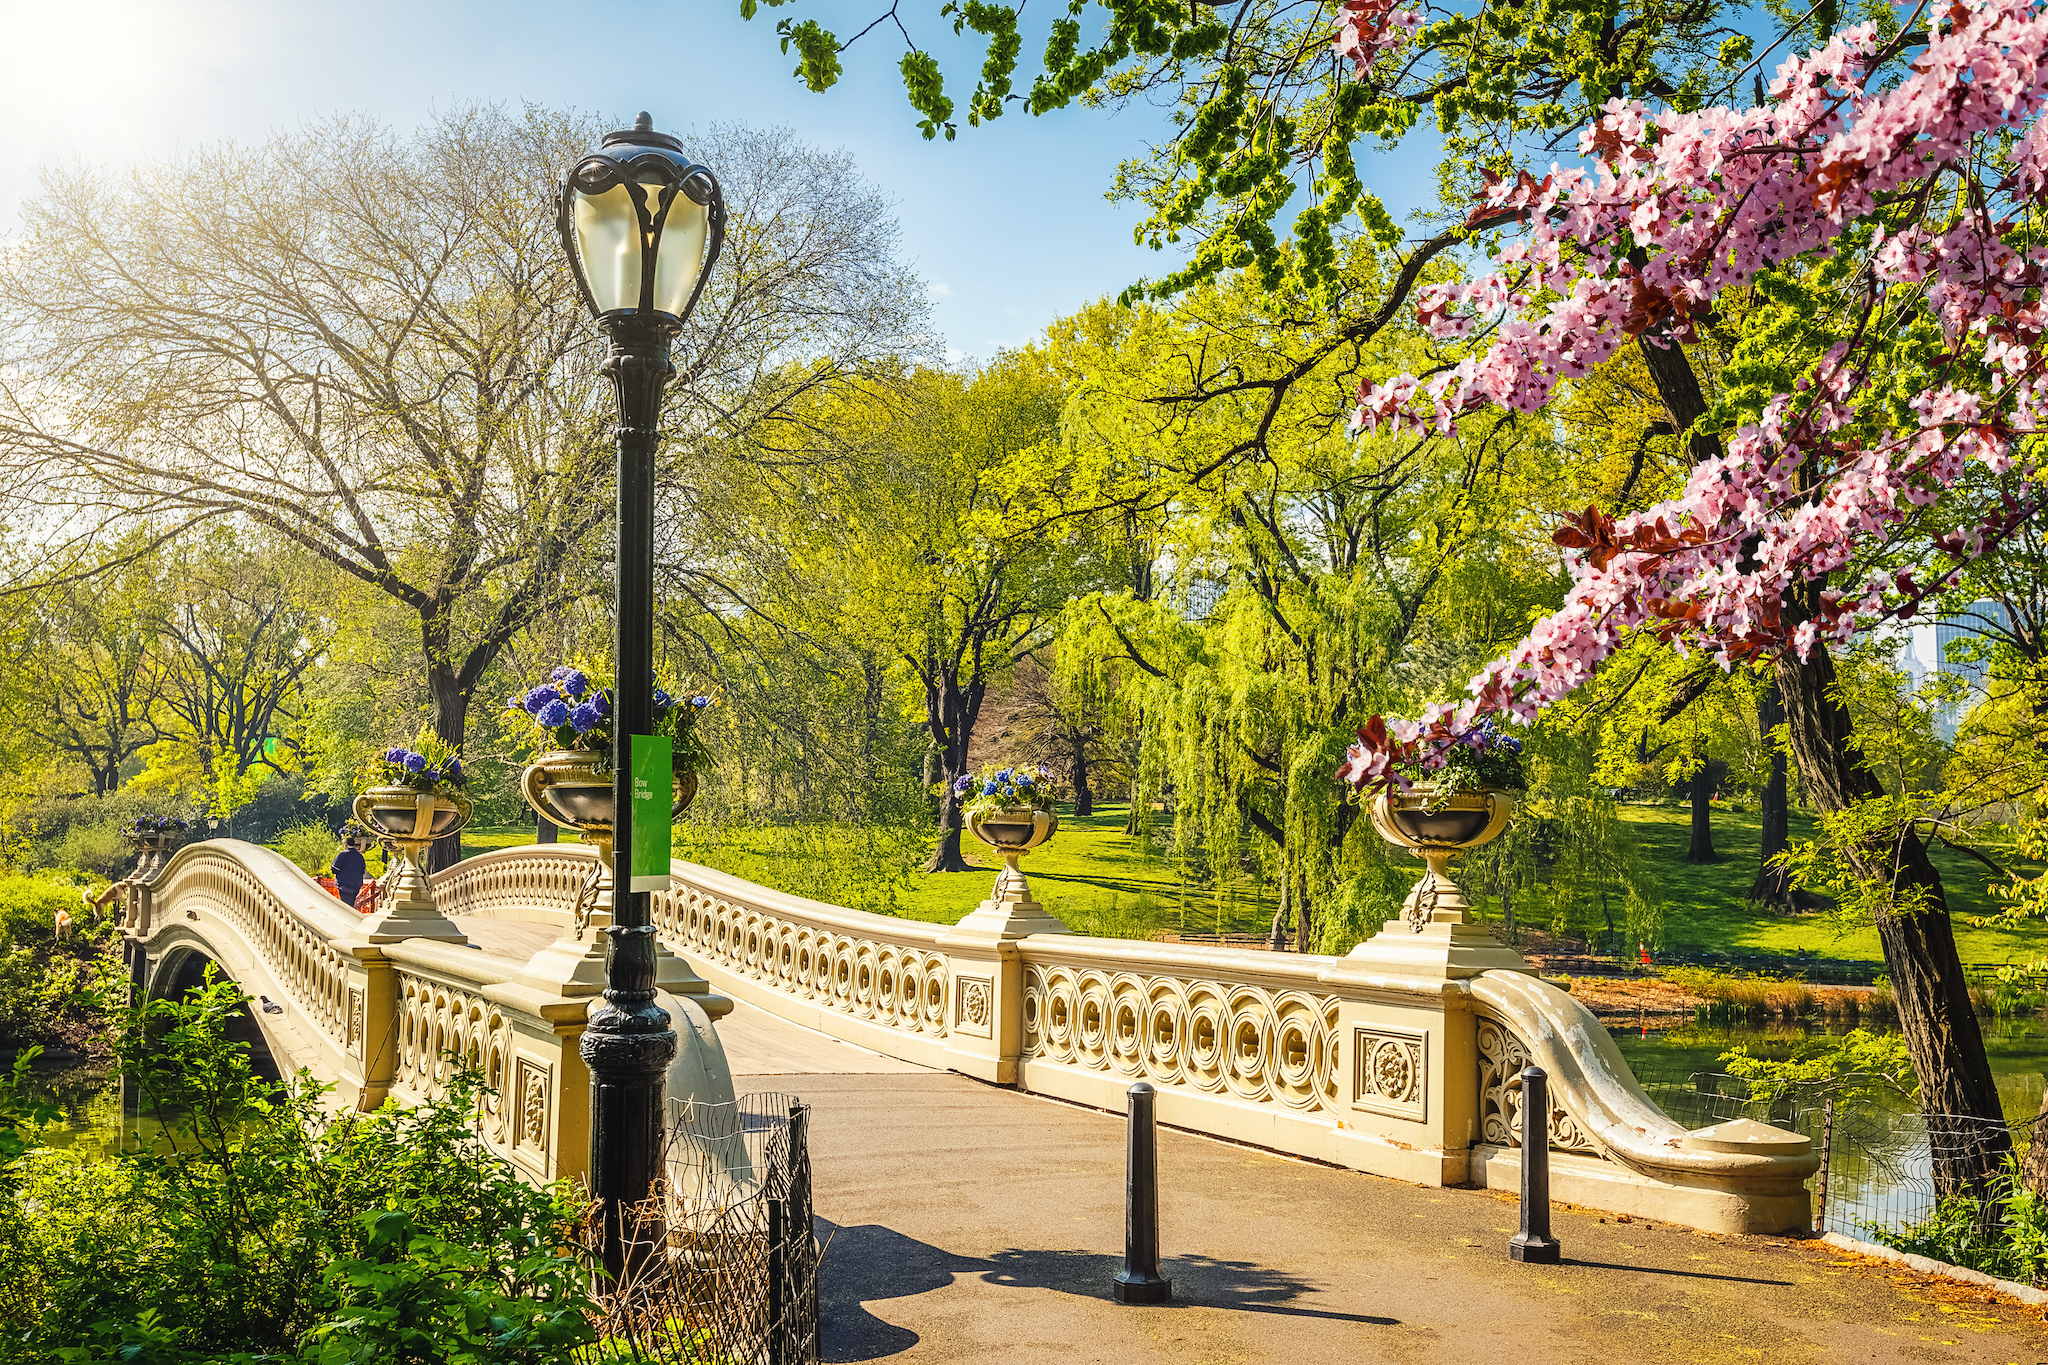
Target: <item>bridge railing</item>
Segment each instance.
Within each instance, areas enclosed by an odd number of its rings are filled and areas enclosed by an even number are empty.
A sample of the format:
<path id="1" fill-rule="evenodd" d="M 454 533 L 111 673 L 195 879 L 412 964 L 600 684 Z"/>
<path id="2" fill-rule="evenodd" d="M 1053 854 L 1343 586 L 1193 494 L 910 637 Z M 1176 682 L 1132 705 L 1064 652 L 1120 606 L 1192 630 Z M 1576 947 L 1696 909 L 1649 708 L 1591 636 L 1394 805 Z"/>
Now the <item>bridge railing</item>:
<path id="1" fill-rule="evenodd" d="M 1553 1183 L 1560 1199 L 1722 1231 L 1786 1231 L 1807 1225 L 1806 1181 L 1819 1159 L 1791 1144 L 1695 1141 L 1646 1097 L 1601 1024 L 1575 1000 L 1522 970 L 1491 970 L 1465 977 L 1413 973 L 1357 957 L 1328 957 L 1093 938 L 1063 933 L 1005 933 L 980 912 L 957 927 L 923 924 L 817 903 L 678 860 L 674 888 L 653 898 L 662 940 L 735 999 L 877 1052 L 1120 1113 L 1129 1084 L 1143 1079 L 1159 1090 L 1158 1117 L 1179 1127 L 1422 1183 L 1516 1186 L 1521 1116 L 1514 1076 L 1533 1059 L 1551 1070 Z"/>
<path id="2" fill-rule="evenodd" d="M 161 999 L 194 985 L 209 961 L 258 1001 L 252 1015 L 282 1070 L 307 1070 L 347 1106 L 372 1109 L 389 1096 L 407 1104 L 442 1098 L 458 1068 L 472 1069 L 481 1076 L 480 1125 L 485 1142 L 538 1180 L 572 1177 L 587 1172 L 588 1078 L 577 1048 L 592 989 L 587 984 L 537 973 L 528 961 L 484 951 L 472 944 L 411 939 L 392 941 L 276 852 L 240 841 L 214 840 L 182 848 L 126 900 L 124 927 L 132 975 L 142 994 Z M 563 859 L 519 850 L 517 859 L 482 857 L 463 864 L 451 902 L 476 915 L 541 923 L 566 918 L 590 861 L 587 849 Z"/>

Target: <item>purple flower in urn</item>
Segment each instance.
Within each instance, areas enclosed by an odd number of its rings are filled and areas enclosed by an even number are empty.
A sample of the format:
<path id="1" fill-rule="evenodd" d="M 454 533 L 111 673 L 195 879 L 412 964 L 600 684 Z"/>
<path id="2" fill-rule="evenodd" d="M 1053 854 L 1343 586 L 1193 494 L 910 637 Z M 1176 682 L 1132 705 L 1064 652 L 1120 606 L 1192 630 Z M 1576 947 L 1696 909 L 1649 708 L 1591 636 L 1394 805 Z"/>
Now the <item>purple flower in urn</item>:
<path id="1" fill-rule="evenodd" d="M 422 755 L 408 751 L 403 751 L 403 757 L 399 760 L 408 771 L 415 773 L 421 773 L 426 767 L 426 760 Z"/>
<path id="2" fill-rule="evenodd" d="M 558 728 L 569 722 L 570 714 L 568 705 L 557 695 L 550 701 L 535 712 L 535 720 L 542 726 L 548 728 Z"/>
<path id="3" fill-rule="evenodd" d="M 589 731 L 603 721 L 602 711 L 593 699 L 582 703 L 568 713 L 568 722 L 579 734 Z"/>
<path id="4" fill-rule="evenodd" d="M 561 680 L 562 689 L 571 699 L 582 699 L 589 683 L 583 672 L 571 669 Z"/>
<path id="5" fill-rule="evenodd" d="M 554 687 L 544 684 L 533 689 L 524 696 L 523 707 L 528 713 L 536 717 L 551 703 L 559 700 L 559 694 Z"/>

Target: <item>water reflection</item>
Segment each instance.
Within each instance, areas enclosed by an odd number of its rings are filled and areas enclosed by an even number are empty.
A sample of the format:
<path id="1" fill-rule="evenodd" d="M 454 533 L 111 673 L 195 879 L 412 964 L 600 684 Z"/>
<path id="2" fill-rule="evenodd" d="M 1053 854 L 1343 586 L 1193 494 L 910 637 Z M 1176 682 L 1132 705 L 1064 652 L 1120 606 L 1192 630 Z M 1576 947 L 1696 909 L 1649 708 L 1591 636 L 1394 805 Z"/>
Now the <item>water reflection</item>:
<path id="1" fill-rule="evenodd" d="M 40 1132 L 41 1141 L 48 1147 L 72 1151 L 85 1160 L 101 1160 L 122 1149 L 124 1142 L 131 1147 L 158 1135 L 164 1129 L 155 1119 L 131 1113 L 124 1117 L 122 1080 L 109 1061 L 75 1065 L 40 1067 L 31 1072 L 31 1093 L 58 1106 L 63 1116 Z"/>

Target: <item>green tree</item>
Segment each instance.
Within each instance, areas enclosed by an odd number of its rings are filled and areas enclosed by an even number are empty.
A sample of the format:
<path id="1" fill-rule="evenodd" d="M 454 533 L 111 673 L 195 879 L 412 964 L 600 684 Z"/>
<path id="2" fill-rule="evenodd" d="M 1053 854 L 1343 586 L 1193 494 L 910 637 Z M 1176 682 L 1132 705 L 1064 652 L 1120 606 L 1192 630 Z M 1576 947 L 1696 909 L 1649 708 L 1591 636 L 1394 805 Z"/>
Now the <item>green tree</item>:
<path id="1" fill-rule="evenodd" d="M 223 522 L 261 527 L 397 603 L 414 618 L 433 726 L 448 744 L 464 744 L 472 702 L 487 670 L 527 623 L 601 590 L 612 495 L 612 402 L 596 337 L 566 271 L 551 205 L 558 175 L 593 141 L 594 126 L 559 114 L 461 109 L 406 137 L 346 118 L 251 148 L 215 147 L 125 175 L 52 177 L 27 211 L 26 243 L 0 279 L 14 385 L 0 397 L 0 458 L 20 502 L 95 525 L 147 514 L 170 532 Z M 790 137 L 723 129 L 699 152 L 731 167 L 733 225 L 728 255 L 678 348 L 680 380 L 672 389 L 673 462 L 737 427 L 771 418 L 788 398 L 795 360 L 828 357 L 806 383 L 858 368 L 916 331 L 917 293 L 891 259 L 894 225 L 845 160 L 803 154 Z M 453 838 L 435 849 L 437 864 L 457 856 Z M 688 487 L 672 466 L 665 487 Z"/>

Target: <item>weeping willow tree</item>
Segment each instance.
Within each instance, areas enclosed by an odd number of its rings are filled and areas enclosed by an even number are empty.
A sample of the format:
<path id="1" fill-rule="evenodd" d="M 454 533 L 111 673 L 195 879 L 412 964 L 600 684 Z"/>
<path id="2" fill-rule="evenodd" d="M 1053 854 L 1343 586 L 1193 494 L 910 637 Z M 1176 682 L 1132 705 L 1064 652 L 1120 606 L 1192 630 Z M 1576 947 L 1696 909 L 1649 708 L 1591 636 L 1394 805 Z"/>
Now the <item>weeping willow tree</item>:
<path id="1" fill-rule="evenodd" d="M 1052 328 L 1045 354 L 1068 391 L 1060 446 L 1011 465 L 1009 473 L 1067 516 L 1142 525 L 1158 566 L 1156 592 L 1119 591 L 1077 597 L 1062 614 L 1057 660 L 1062 685 L 1112 700 L 1134 745 L 1133 831 L 1157 799 L 1170 813 L 1170 851 L 1186 883 L 1218 893 L 1247 874 L 1273 891 L 1270 933 L 1307 949 L 1320 945 L 1319 908 L 1356 904 L 1361 880 L 1390 887 L 1403 873 L 1332 776 L 1357 727 L 1376 710 L 1411 700 L 1425 682 L 1412 661 L 1453 657 L 1474 665 L 1525 626 L 1530 609 L 1554 594 L 1554 569 L 1529 559 L 1539 528 L 1520 526 L 1528 500 L 1517 489 L 1537 474 L 1544 433 L 1503 419 L 1471 424 L 1457 439 L 1424 443 L 1347 434 L 1343 421 L 1359 381 L 1421 360 L 1413 333 L 1394 323 L 1369 342 L 1332 342 L 1387 297 L 1379 261 L 1364 247 L 1352 256 L 1337 307 L 1233 282 L 1197 289 L 1170 309 L 1092 307 Z"/>

